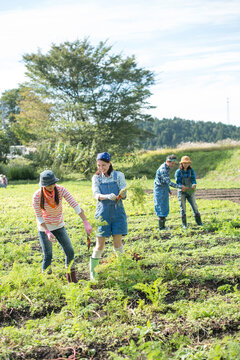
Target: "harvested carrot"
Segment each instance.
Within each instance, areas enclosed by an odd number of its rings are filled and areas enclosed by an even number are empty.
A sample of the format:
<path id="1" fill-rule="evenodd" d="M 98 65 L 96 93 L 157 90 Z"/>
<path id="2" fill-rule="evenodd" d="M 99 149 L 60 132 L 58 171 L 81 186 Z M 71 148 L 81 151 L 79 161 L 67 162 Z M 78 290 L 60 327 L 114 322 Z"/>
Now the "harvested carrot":
<path id="1" fill-rule="evenodd" d="M 123 195 L 126 191 L 126 187 L 122 189 L 121 189 L 116 199 L 116 203 L 117 202 L 121 199 Z"/>
<path id="2" fill-rule="evenodd" d="M 88 250 L 89 252 L 91 242 L 90 238 L 91 237 L 87 235 L 87 242 Z"/>

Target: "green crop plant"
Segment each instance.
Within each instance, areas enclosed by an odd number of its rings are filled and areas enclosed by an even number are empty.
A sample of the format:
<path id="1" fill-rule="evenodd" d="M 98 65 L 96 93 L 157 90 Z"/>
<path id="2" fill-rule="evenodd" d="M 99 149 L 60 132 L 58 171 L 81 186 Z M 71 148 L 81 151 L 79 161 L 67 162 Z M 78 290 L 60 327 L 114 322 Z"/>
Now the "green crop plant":
<path id="1" fill-rule="evenodd" d="M 203 226 L 197 228 L 189 206 L 187 207 L 188 229 L 182 230 L 177 197 L 170 198 L 170 213 L 167 220 L 170 230 L 160 233 L 158 227 L 158 220 L 154 212 L 152 188 L 154 183 L 152 179 L 133 180 L 132 190 L 136 186 L 137 191 L 131 190 L 131 180 L 127 180 L 129 190 L 124 205 L 128 218 L 128 235 L 124 237 L 124 254 L 118 258 L 113 254 L 112 239 L 107 239 L 103 257 L 97 269 L 98 279 L 93 283 L 89 281 L 89 259 L 94 242 L 95 233 L 91 235 L 91 250 L 87 250 L 86 234 L 82 222 L 67 204 L 63 204 L 64 218 L 67 230 L 75 251 L 75 267 L 79 283 L 68 285 L 65 275 L 64 255 L 59 244 L 53 244 L 52 274 L 41 274 L 42 252 L 38 237 L 35 216 L 32 207 L 32 195 L 38 188 L 37 181 L 10 183 L 7 189 L 0 189 L 0 323 L 1 358 L 5 359 L 52 358 L 69 358 L 84 359 L 97 358 L 107 360 L 111 359 L 178 360 L 189 359 L 200 360 L 237 358 L 239 350 L 239 289 L 240 269 L 239 216 L 240 204 L 222 200 L 196 199 L 203 221 Z M 75 180 L 62 183 L 73 195 L 83 208 L 90 223 L 96 228 L 94 216 L 96 200 L 92 197 L 91 182 Z M 233 183 L 211 181 L 209 172 L 208 178 L 198 179 L 198 189 L 208 184 L 211 188 L 223 186 L 228 187 Z M 134 165 L 136 170 L 150 155 L 146 153 Z M 157 157 L 151 160 L 150 171 L 158 166 Z M 139 202 L 132 199 L 143 196 L 144 209 Z M 229 160 L 232 155 L 227 153 Z"/>
<path id="2" fill-rule="evenodd" d="M 163 283 L 163 279 L 156 279 L 152 284 L 140 283 L 137 284 L 133 287 L 137 290 L 139 290 L 146 295 L 146 298 L 150 300 L 155 308 L 158 308 L 161 312 L 161 309 L 164 309 L 163 301 L 167 294 L 168 294 L 167 285 L 166 283 Z"/>

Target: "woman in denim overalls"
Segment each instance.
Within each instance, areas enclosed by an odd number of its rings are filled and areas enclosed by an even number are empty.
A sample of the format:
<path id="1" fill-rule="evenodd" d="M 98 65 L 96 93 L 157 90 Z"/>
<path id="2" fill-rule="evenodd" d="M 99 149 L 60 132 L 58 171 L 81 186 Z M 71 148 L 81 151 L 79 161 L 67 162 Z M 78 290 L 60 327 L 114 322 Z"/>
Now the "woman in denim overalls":
<path id="1" fill-rule="evenodd" d="M 123 252 L 122 236 L 127 234 L 127 219 L 122 200 L 126 198 L 126 191 L 123 192 L 121 199 L 117 202 L 116 200 L 120 190 L 124 189 L 126 185 L 124 174 L 118 171 L 114 171 L 110 161 L 111 157 L 109 153 L 105 152 L 97 154 L 97 166 L 98 170 L 92 179 L 92 188 L 94 197 L 98 200 L 96 209 L 95 218 L 100 220 L 103 224 L 98 227 L 97 231 L 96 246 L 93 250 L 93 253 L 90 259 L 90 278 L 94 280 L 95 274 L 94 268 L 98 265 L 104 249 L 106 237 L 113 236 L 114 251 L 118 254 Z"/>
<path id="2" fill-rule="evenodd" d="M 182 193 L 181 189 L 178 189 L 178 198 L 180 206 L 180 211 L 183 227 L 187 229 L 186 208 L 186 200 L 188 200 L 193 212 L 197 225 L 202 225 L 201 217 L 197 206 L 194 193 L 196 189 L 196 178 L 194 170 L 192 169 L 190 165 L 192 162 L 188 156 L 182 156 L 179 168 L 175 174 L 175 179 L 177 184 L 184 185 L 189 189 Z"/>

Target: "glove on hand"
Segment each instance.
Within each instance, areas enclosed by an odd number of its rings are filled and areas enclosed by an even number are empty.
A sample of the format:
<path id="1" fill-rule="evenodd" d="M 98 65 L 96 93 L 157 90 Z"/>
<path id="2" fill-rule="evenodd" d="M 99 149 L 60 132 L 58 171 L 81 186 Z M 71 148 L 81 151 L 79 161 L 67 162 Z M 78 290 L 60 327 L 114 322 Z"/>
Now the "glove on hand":
<path id="1" fill-rule="evenodd" d="M 45 232 L 47 236 L 49 241 L 54 243 L 55 241 L 56 243 L 55 236 L 48 230 L 45 231 Z"/>
<path id="2" fill-rule="evenodd" d="M 113 193 L 107 195 L 109 200 L 113 200 L 112 201 L 116 200 L 117 196 Z"/>
<path id="3" fill-rule="evenodd" d="M 90 235 L 92 231 L 92 227 L 87 220 L 84 220 L 83 222 L 85 229 L 86 233 L 89 235 Z"/>
<path id="4" fill-rule="evenodd" d="M 100 196 L 106 200 L 112 200 L 112 201 L 116 200 L 117 196 L 113 193 L 109 194 L 103 195 Z"/>
<path id="5" fill-rule="evenodd" d="M 120 198 L 125 198 L 127 193 L 127 192 L 126 188 L 122 189 L 121 189 L 119 193 L 119 195 L 122 197 Z"/>

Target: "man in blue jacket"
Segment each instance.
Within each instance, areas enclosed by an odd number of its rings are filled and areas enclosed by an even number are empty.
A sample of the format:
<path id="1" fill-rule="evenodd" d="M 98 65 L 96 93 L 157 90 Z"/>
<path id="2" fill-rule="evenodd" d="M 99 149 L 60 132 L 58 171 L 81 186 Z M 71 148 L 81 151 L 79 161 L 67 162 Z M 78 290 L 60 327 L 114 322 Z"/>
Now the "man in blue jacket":
<path id="1" fill-rule="evenodd" d="M 174 167 L 176 162 L 176 155 L 168 155 L 166 161 L 157 170 L 154 182 L 154 202 L 155 212 L 158 217 L 159 221 L 159 230 L 166 230 L 165 224 L 166 218 L 169 213 L 169 195 L 171 192 L 169 186 L 180 189 L 184 191 L 188 188 L 183 185 L 179 185 L 171 181 L 169 173 L 170 169 Z"/>

